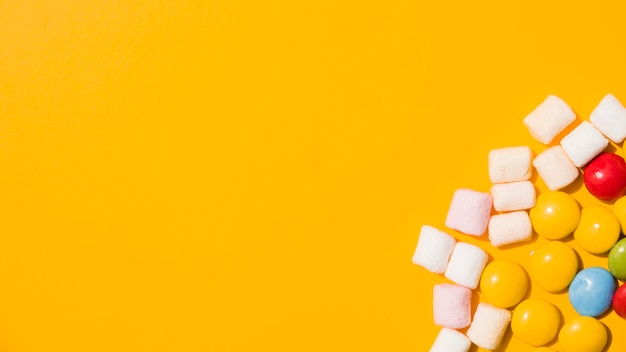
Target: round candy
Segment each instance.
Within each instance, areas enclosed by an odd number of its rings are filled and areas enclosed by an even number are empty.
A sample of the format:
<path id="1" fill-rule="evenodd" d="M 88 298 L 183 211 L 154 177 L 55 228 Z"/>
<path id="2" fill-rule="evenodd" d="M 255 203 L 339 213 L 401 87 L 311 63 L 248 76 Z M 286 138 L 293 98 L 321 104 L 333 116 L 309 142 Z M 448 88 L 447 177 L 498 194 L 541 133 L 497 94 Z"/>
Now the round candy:
<path id="1" fill-rule="evenodd" d="M 611 306 L 613 295 L 615 291 L 615 280 L 611 273 L 605 269 L 600 267 L 591 267 L 582 270 L 577 274 L 571 283 L 569 289 L 568 294 L 570 302 L 575 310 L 582 316 L 596 317 L 602 314 Z"/>
<path id="2" fill-rule="evenodd" d="M 623 238 L 616 243 L 610 251 L 608 255 L 608 266 L 611 273 L 614 277 L 622 281 L 626 281 L 626 238 Z"/>
<path id="3" fill-rule="evenodd" d="M 600 254 L 608 252 L 615 244 L 619 238 L 620 234 L 620 227 L 619 220 L 610 210 L 603 206 L 599 205 L 591 205 L 582 209 L 579 224 L 574 233 L 574 237 L 579 245 L 588 252 L 594 254 Z"/>
<path id="4" fill-rule="evenodd" d="M 622 157 L 613 153 L 605 152 L 594 158 L 585 168 L 583 177 L 585 185 L 589 192 L 597 198 L 604 201 L 611 201 L 623 196 L 626 192 L 626 163 Z"/>
<path id="5" fill-rule="evenodd" d="M 624 229 L 621 231 L 626 231 L 626 196 L 623 196 L 613 203 L 613 213 L 615 214 L 619 221 L 622 229 Z"/>
<path id="6" fill-rule="evenodd" d="M 541 246 L 533 251 L 531 257 L 530 270 L 532 279 L 541 287 L 548 292 L 555 293 L 565 290 L 569 285 L 575 276 L 578 270 L 578 259 L 574 250 L 565 243 L 558 241 L 551 241 Z"/>
<path id="7" fill-rule="evenodd" d="M 601 322 L 594 318 L 585 316 L 580 316 L 566 323 L 561 329 L 558 337 L 560 345 L 564 352 L 601 352 L 604 348 L 607 342 L 608 335 L 605 327 Z"/>
<path id="8" fill-rule="evenodd" d="M 561 320 L 558 308 L 554 305 L 542 299 L 528 299 L 521 302 L 514 310 L 512 314 L 511 328 L 515 336 L 524 342 L 533 346 L 542 346 L 552 341 L 558 335 Z"/>
<path id="9" fill-rule="evenodd" d="M 612 306 L 615 312 L 621 317 L 626 319 L 626 285 L 621 285 L 615 292 L 613 296 L 612 302 Z"/>
<path id="10" fill-rule="evenodd" d="M 508 308 L 513 306 L 520 302 L 524 297 L 527 291 L 528 283 L 528 278 L 525 270 L 517 263 L 511 260 L 505 259 L 496 259 L 487 265 L 482 274 L 480 282 L 480 288 L 487 302 L 501 308 Z"/>
<path id="11" fill-rule="evenodd" d="M 536 205 L 529 210 L 530 217 L 533 228 L 538 235 L 550 240 L 558 240 L 566 237 L 576 229 L 580 219 L 580 209 L 579 205 L 575 199 L 567 193 L 560 191 L 549 191 L 539 195 L 536 200 Z"/>

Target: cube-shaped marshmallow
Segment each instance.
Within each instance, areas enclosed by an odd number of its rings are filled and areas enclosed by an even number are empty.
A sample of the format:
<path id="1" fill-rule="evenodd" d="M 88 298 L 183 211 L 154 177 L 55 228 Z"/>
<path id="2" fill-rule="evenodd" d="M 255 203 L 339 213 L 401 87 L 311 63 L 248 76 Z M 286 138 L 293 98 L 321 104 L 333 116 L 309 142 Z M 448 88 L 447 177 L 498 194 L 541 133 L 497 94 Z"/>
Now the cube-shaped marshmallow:
<path id="1" fill-rule="evenodd" d="M 455 190 L 447 215 L 445 225 L 450 228 L 469 235 L 478 236 L 482 235 L 486 230 L 491 211 L 492 203 L 491 195 L 488 193 L 481 192 L 465 188 Z"/>
<path id="2" fill-rule="evenodd" d="M 467 332 L 467 336 L 473 343 L 482 348 L 489 350 L 494 350 L 498 348 L 507 329 L 508 325 L 511 320 L 511 311 L 503 308 L 499 308 L 489 304 L 481 302 L 478 305 L 472 322 Z"/>
<path id="3" fill-rule="evenodd" d="M 562 131 L 571 123 L 575 120 L 576 116 L 575 112 L 560 98 L 550 94 L 546 99 L 529 114 L 525 117 L 523 121 L 530 133 L 535 139 L 544 144 L 548 144 Z"/>
<path id="4" fill-rule="evenodd" d="M 471 301 L 472 291 L 466 287 L 458 285 L 443 283 L 434 286 L 433 295 L 433 305 L 434 321 L 435 325 L 455 329 L 461 329 L 469 326 L 471 319 Z"/>
<path id="5" fill-rule="evenodd" d="M 467 336 L 460 332 L 456 330 L 447 328 L 442 328 L 438 334 L 434 342 L 429 351 L 430 352 L 468 352 L 471 346 L 471 342 Z"/>
<path id="6" fill-rule="evenodd" d="M 412 261 L 415 264 L 423 267 L 431 272 L 439 274 L 445 271 L 449 258 L 456 244 L 456 240 L 450 235 L 429 225 L 423 225 L 420 232 L 416 249 L 413 256 Z"/>
<path id="7" fill-rule="evenodd" d="M 489 237 L 491 244 L 495 247 L 521 242 L 527 241 L 532 238 L 532 225 L 528 213 L 524 210 L 493 215 L 490 219 L 488 227 Z"/>
<path id="8" fill-rule="evenodd" d="M 515 182 L 495 184 L 491 187 L 490 192 L 492 196 L 493 206 L 496 211 L 501 211 L 505 212 L 512 211 L 529 209 L 535 206 L 536 200 L 536 190 L 534 184 L 530 181 L 521 181 Z"/>
<path id="9" fill-rule="evenodd" d="M 550 190 L 555 191 L 563 188 L 574 182 L 581 172 L 573 163 L 565 153 L 563 149 L 559 144 L 546 149 L 537 155 L 533 161 L 533 165 L 539 175 Z"/>
<path id="10" fill-rule="evenodd" d="M 608 138 L 615 143 L 622 143 L 626 137 L 626 110 L 619 100 L 612 94 L 607 94 L 594 109 L 591 114 L 589 120 L 596 128 Z"/>
<path id="11" fill-rule="evenodd" d="M 457 242 L 452 253 L 444 274 L 445 277 L 458 284 L 474 290 L 478 285 L 479 281 L 488 259 L 487 253 L 479 247 L 465 242 Z"/>
<path id="12" fill-rule="evenodd" d="M 567 156 L 568 156 L 575 166 L 580 167 L 584 166 L 607 147 L 609 143 L 608 139 L 588 121 L 584 121 L 564 137 L 560 143 Z"/>
<path id="13" fill-rule="evenodd" d="M 490 151 L 488 157 L 488 164 L 489 176 L 492 183 L 501 183 L 528 180 L 531 176 L 532 170 L 531 166 L 532 156 L 532 152 L 530 148 L 526 146 L 519 146 L 517 147 L 510 147 L 495 149 Z"/>

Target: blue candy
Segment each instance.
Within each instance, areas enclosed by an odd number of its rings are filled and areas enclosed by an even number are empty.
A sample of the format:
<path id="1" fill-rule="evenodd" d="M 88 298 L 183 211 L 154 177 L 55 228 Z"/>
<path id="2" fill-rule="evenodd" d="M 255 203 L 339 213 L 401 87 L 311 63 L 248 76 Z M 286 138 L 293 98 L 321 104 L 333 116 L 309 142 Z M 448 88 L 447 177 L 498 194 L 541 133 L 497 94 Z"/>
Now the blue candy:
<path id="1" fill-rule="evenodd" d="M 616 286 L 615 280 L 608 270 L 600 267 L 591 267 L 582 270 L 575 276 L 569 287 L 568 296 L 573 307 L 580 315 L 584 316 L 597 317 L 609 309 Z"/>

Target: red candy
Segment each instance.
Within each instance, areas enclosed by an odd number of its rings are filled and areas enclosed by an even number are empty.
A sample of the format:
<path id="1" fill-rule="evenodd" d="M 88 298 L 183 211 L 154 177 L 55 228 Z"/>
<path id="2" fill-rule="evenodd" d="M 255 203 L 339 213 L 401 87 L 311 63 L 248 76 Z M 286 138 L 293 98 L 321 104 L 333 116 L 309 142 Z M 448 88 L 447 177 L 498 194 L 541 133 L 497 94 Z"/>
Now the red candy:
<path id="1" fill-rule="evenodd" d="M 626 285 L 621 285 L 615 292 L 612 299 L 612 306 L 615 312 L 621 317 L 626 319 Z"/>
<path id="2" fill-rule="evenodd" d="M 626 194 L 626 161 L 620 156 L 613 153 L 606 152 L 601 154 L 592 160 L 584 169 L 584 182 L 589 192 L 597 198 L 604 201 L 612 201 L 617 199 Z"/>

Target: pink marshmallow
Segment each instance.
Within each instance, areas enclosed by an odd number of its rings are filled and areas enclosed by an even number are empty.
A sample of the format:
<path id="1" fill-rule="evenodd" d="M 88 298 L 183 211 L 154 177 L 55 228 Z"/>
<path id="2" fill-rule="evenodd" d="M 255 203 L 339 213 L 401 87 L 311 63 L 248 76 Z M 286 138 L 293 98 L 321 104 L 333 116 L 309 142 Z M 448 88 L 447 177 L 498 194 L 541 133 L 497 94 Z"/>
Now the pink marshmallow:
<path id="1" fill-rule="evenodd" d="M 484 234 L 487 228 L 492 206 L 492 199 L 490 194 L 477 191 L 465 188 L 462 188 L 455 191 L 447 215 L 445 225 L 450 228 L 469 235 L 478 236 Z"/>
<path id="2" fill-rule="evenodd" d="M 434 323 L 438 326 L 454 329 L 459 329 L 467 327 L 471 322 L 471 289 L 459 285 L 443 283 L 434 286 L 433 295 L 433 301 Z"/>

